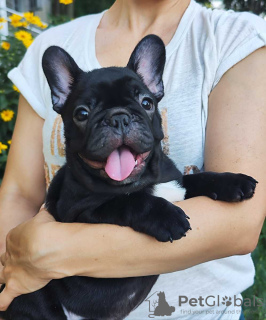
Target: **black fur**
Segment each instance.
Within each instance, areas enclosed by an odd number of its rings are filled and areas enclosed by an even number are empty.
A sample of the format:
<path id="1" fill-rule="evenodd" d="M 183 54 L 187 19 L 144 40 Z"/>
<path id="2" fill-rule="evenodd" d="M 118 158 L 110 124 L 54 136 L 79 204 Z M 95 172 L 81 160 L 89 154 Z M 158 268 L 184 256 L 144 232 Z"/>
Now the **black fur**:
<path id="1" fill-rule="evenodd" d="M 160 116 L 157 108 L 158 102 L 163 96 L 163 88 L 162 77 L 165 60 L 165 49 L 162 41 L 156 36 L 151 35 L 144 38 L 134 51 L 126 68 L 105 68 L 86 73 L 80 70 L 72 58 L 60 47 L 50 47 L 45 53 L 43 59 L 43 68 L 51 89 L 54 110 L 61 114 L 64 122 L 66 143 L 66 154 L 67 164 L 60 169 L 53 180 L 47 194 L 46 207 L 57 221 L 66 222 L 105 223 L 128 226 L 139 232 L 145 233 L 163 242 L 177 240 L 183 237 L 190 228 L 186 215 L 180 208 L 163 199 L 153 196 L 153 188 L 154 184 L 176 180 L 187 189 L 187 198 L 202 195 L 221 200 L 236 201 L 252 197 L 257 182 L 250 177 L 244 175 L 204 173 L 183 177 L 170 159 L 163 154 L 160 143 L 163 136 Z M 87 319 L 101 320 L 122 319 L 145 299 L 158 277 L 158 275 L 144 277 L 113 279 L 97 279 L 86 277 L 72 277 L 52 281 L 44 288 L 36 292 L 16 298 L 4 315 L 5 319 L 20 320 L 66 320 L 62 305 L 68 310 Z M 103 168 L 103 164 L 111 152 L 122 145 L 126 146 L 136 154 L 144 154 L 150 152 L 143 165 L 138 165 L 136 171 L 122 181 L 115 181 L 108 177 Z"/>

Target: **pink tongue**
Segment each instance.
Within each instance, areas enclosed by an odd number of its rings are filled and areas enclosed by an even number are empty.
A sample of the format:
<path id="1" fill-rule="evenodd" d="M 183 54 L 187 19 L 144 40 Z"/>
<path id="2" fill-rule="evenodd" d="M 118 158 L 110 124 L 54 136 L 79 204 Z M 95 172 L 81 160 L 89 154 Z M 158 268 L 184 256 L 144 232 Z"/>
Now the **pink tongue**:
<path id="1" fill-rule="evenodd" d="M 135 160 L 133 155 L 130 150 L 126 147 L 125 148 L 124 146 L 114 150 L 109 156 L 106 163 L 105 170 L 109 177 L 114 180 L 119 181 L 121 181 L 125 179 L 130 175 L 133 170 L 135 166 Z"/>

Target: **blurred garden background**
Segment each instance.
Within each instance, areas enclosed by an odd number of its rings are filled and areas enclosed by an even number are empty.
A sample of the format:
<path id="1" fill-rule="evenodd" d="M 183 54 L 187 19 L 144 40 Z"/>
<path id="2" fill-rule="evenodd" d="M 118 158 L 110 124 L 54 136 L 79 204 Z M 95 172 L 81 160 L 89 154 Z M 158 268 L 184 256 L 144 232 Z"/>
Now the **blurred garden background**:
<path id="1" fill-rule="evenodd" d="M 0 0 L 0 186 L 3 175 L 9 149 L 12 142 L 12 134 L 16 117 L 19 92 L 17 88 L 13 85 L 7 77 L 8 71 L 17 66 L 27 49 L 31 44 L 36 36 L 48 28 L 71 20 L 83 15 L 99 12 L 111 6 L 114 0 Z M 244 306 L 245 315 L 247 320 L 266 320 L 266 223 L 265 225 L 257 249 L 253 252 L 253 257 L 256 267 L 256 278 L 254 286 L 244 293 L 244 297 L 249 298 L 259 298 L 264 300 L 264 307 L 256 307 Z M 237 11 L 249 11 L 262 16 L 264 19 L 266 15 L 266 0 L 200 0 L 201 4 L 210 8 L 227 9 L 233 9 Z"/>

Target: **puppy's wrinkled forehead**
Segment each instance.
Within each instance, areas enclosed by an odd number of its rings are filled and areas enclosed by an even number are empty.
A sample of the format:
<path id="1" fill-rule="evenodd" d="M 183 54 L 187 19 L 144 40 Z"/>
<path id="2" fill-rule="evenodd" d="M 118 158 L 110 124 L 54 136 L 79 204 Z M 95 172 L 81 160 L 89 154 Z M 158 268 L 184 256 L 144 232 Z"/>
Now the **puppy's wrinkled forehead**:
<path id="1" fill-rule="evenodd" d="M 104 108 L 109 108 L 115 106 L 125 106 L 132 102 L 140 94 L 150 93 L 147 87 L 143 83 L 138 75 L 134 72 L 128 69 L 115 67 L 110 68 L 98 69 L 83 75 L 80 79 L 76 88 L 77 94 L 77 104 L 82 102 L 96 105 L 100 105 Z"/>

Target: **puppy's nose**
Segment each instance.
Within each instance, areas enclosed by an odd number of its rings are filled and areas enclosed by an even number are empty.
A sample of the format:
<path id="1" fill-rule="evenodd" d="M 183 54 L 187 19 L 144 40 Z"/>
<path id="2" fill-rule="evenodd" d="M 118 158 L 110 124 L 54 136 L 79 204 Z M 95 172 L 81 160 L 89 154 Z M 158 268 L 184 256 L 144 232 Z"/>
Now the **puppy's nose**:
<path id="1" fill-rule="evenodd" d="M 131 119 L 131 115 L 130 113 L 127 109 L 118 107 L 119 108 L 113 108 L 109 110 L 108 111 L 105 117 L 105 121 L 107 122 L 109 126 L 122 130 L 126 129 L 130 123 Z"/>
<path id="2" fill-rule="evenodd" d="M 111 117 L 109 124 L 112 127 L 119 129 L 124 129 L 129 125 L 130 121 L 130 119 L 128 115 L 124 114 L 119 114 Z"/>

